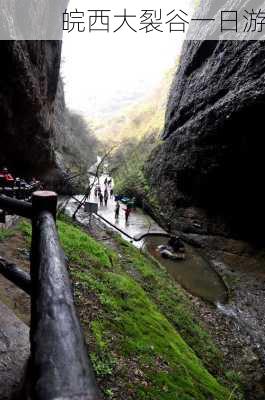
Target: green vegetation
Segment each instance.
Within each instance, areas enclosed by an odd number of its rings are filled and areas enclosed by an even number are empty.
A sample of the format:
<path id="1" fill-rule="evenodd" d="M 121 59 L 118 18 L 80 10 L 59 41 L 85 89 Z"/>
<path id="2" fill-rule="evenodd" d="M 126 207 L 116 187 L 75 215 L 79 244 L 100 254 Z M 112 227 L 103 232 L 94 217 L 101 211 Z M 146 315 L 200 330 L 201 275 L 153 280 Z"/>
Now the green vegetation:
<path id="1" fill-rule="evenodd" d="M 129 147 L 128 154 L 124 162 L 119 164 L 114 171 L 115 183 L 115 193 L 123 194 L 132 197 L 136 197 L 138 202 L 142 207 L 142 202 L 146 203 L 151 209 L 153 213 L 158 212 L 159 206 L 155 193 L 152 190 L 144 172 L 144 168 L 147 157 L 154 147 L 158 145 L 158 139 L 154 136 L 149 135 L 136 144 Z M 125 144 L 118 149 L 124 154 L 125 148 Z M 115 157 L 119 157 L 118 151 Z M 146 151 L 142 151 L 143 147 Z"/>
<path id="2" fill-rule="evenodd" d="M 157 262 L 150 257 L 142 254 L 133 246 L 121 239 L 118 239 L 123 247 L 125 262 L 122 264 L 129 274 L 135 274 L 135 270 L 139 273 L 134 277 L 143 287 L 146 292 L 162 313 L 164 314 L 194 351 L 207 367 L 211 369 L 216 365 L 219 370 L 216 369 L 215 372 L 222 373 L 222 357 L 220 353 L 213 344 L 205 330 L 199 325 L 193 315 L 192 307 L 181 289 L 177 287 L 175 283 L 168 275 L 165 269 L 160 266 Z"/>
<path id="3" fill-rule="evenodd" d="M 110 268 L 112 264 L 112 259 L 116 257 L 113 252 L 95 244 L 96 242 L 85 233 L 74 227 L 70 223 L 59 221 L 58 226 L 60 238 L 64 249 L 71 262 L 75 265 L 85 267 L 91 263 L 95 266 L 107 268 Z"/>
<path id="4" fill-rule="evenodd" d="M 13 236 L 15 233 L 16 232 L 12 229 L 0 228 L 0 241 L 1 241 Z"/>
<path id="5" fill-rule="evenodd" d="M 74 285 L 75 299 L 88 344 L 90 357 L 101 388 L 107 398 L 118 399 L 126 393 L 128 399 L 161 400 L 206 400 L 210 399 L 221 400 L 236 399 L 237 386 L 234 386 L 234 392 L 224 386 L 229 387 L 234 378 L 222 383 L 207 371 L 211 370 L 219 378 L 224 375 L 222 368 L 222 357 L 211 341 L 210 337 L 202 328 L 193 314 L 192 307 L 182 290 L 171 279 L 161 266 L 118 237 L 112 237 L 112 246 L 115 250 L 105 246 L 91 237 L 83 230 L 64 219 L 57 222 L 61 242 L 69 261 L 69 268 Z M 19 226 L 28 240 L 30 232 L 28 223 L 24 222 Z"/>
<path id="6" fill-rule="evenodd" d="M 30 244 L 31 240 L 31 233 L 32 229 L 31 224 L 28 223 L 27 220 L 21 220 L 19 226 L 20 231 L 23 233 L 28 245 Z"/>
<path id="7" fill-rule="evenodd" d="M 118 145 L 122 145 L 130 140 L 133 142 L 140 140 L 147 135 L 155 134 L 157 136 L 160 132 L 164 124 L 166 107 L 170 85 L 176 68 L 178 63 L 178 60 L 175 66 L 167 71 L 158 87 L 142 101 L 124 109 L 122 111 L 118 116 L 110 120 L 101 122 L 103 124 L 95 127 L 95 132 L 99 139 L 104 142 L 107 143 L 111 142 Z"/>
<path id="8" fill-rule="evenodd" d="M 151 190 L 148 180 L 145 175 L 144 170 L 145 163 L 154 148 L 158 146 L 160 142 L 159 137 L 164 125 L 165 116 L 165 112 L 169 89 L 175 68 L 171 68 L 165 75 L 159 87 L 148 97 L 143 101 L 124 110 L 122 114 L 110 121 L 105 122 L 105 127 L 98 129 L 97 133 L 99 138 L 109 144 L 115 144 L 116 146 L 109 162 L 111 168 L 111 172 L 115 180 L 115 192 L 135 196 L 138 201 L 144 200 L 152 210 L 156 210 L 158 206 L 155 195 Z"/>

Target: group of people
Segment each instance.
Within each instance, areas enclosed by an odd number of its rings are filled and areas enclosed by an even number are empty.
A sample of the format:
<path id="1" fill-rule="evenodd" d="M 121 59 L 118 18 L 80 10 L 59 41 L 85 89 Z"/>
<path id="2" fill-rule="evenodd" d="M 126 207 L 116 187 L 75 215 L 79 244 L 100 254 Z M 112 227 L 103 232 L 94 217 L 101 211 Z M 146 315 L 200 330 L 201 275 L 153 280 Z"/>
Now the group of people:
<path id="1" fill-rule="evenodd" d="M 20 200 L 31 201 L 32 193 L 37 190 L 41 190 L 43 187 L 40 182 L 33 178 L 28 182 L 24 179 L 19 177 L 15 177 L 12 173 L 9 172 L 7 168 L 2 168 L 0 171 L 0 195 L 3 195 Z"/>
<path id="2" fill-rule="evenodd" d="M 11 173 L 9 172 L 7 168 L 2 168 L 4 169 L 0 170 L 0 185 L 3 186 L 12 186 L 14 184 L 15 180 Z"/>
<path id="3" fill-rule="evenodd" d="M 7 168 L 4 168 L 0 169 L 0 187 L 6 187 L 15 188 L 13 187 L 22 188 L 28 187 L 37 188 L 41 188 L 41 183 L 36 178 L 32 178 L 30 182 L 26 182 L 24 179 L 18 177 L 14 177 L 9 171 Z"/>
<path id="4" fill-rule="evenodd" d="M 115 220 L 118 220 L 119 216 L 120 208 L 120 203 L 117 199 L 115 207 Z M 123 209 L 125 213 L 125 222 L 128 223 L 129 216 L 131 212 L 131 208 L 127 205 L 125 209 L 124 207 Z"/>
<path id="5" fill-rule="evenodd" d="M 107 176 L 104 181 L 104 184 L 106 188 L 107 186 L 111 188 L 112 184 L 112 180 L 110 177 L 108 180 Z"/>
<path id="6" fill-rule="evenodd" d="M 99 184 L 95 186 L 94 193 L 95 197 L 98 198 L 100 205 L 101 206 L 105 205 L 105 207 L 107 207 L 109 198 L 112 198 L 113 196 L 112 180 L 111 178 L 109 179 L 105 178 L 104 183 L 105 186 L 103 194 L 102 191 L 101 187 Z"/>
<path id="7" fill-rule="evenodd" d="M 94 193 L 95 198 L 97 198 L 101 207 L 103 206 L 107 207 L 109 199 L 113 198 L 114 197 L 114 193 L 112 185 L 112 178 L 105 177 L 104 182 L 104 189 L 103 191 L 99 183 L 95 186 Z M 121 206 L 120 201 L 117 200 L 115 204 L 115 218 L 116 222 L 119 219 L 120 211 Z M 127 224 L 131 211 L 131 207 L 127 206 L 123 209 L 125 213 L 125 220 Z"/>

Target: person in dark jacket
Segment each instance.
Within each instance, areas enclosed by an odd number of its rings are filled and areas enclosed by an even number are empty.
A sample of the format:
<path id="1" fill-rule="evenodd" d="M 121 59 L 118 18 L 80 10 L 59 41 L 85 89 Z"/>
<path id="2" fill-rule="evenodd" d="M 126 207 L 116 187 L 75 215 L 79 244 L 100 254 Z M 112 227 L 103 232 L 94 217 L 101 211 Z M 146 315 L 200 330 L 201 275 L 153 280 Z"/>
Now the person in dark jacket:
<path id="1" fill-rule="evenodd" d="M 109 198 L 108 191 L 109 190 L 105 189 L 104 194 L 104 199 L 105 205 L 107 208 L 108 198 Z"/>
<path id="2" fill-rule="evenodd" d="M 1 181 L 2 181 L 4 185 L 9 186 L 13 186 L 14 184 L 14 178 L 9 172 L 7 168 L 3 168 L 3 169 L 4 170 L 0 171 L 0 175 Z"/>
<path id="3" fill-rule="evenodd" d="M 101 191 L 99 194 L 100 207 L 101 206 L 103 206 L 103 195 Z"/>
<path id="4" fill-rule="evenodd" d="M 116 202 L 115 211 L 115 219 L 117 220 L 119 217 L 120 205 L 119 201 Z"/>
<path id="5" fill-rule="evenodd" d="M 127 225 L 129 217 L 129 216 L 131 212 L 131 208 L 127 206 L 126 209 L 122 209 L 125 211 L 125 221 Z"/>

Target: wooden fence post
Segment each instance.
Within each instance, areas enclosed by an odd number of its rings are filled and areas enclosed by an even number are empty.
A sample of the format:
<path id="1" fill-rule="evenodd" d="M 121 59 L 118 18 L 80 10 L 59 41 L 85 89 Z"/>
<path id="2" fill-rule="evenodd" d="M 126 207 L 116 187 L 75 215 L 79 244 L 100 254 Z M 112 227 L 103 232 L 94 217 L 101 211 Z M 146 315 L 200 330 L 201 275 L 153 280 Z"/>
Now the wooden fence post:
<path id="1" fill-rule="evenodd" d="M 60 246 L 57 231 L 55 224 L 57 199 L 56 193 L 38 191 L 33 193 L 32 204 L 33 209 L 32 228 L 31 275 L 32 286 L 31 305 L 31 328 L 30 332 L 31 350 L 31 398 L 35 400 L 101 400 L 102 396 L 97 387 L 94 375 L 87 351 L 83 334 L 74 304 L 71 284 L 68 273 L 63 252 Z"/>
<path id="2" fill-rule="evenodd" d="M 56 193 L 52 191 L 34 191 L 32 195 L 32 200 L 33 216 L 36 216 L 40 214 L 40 212 L 45 211 L 50 212 L 53 216 L 55 221 L 56 220 L 57 202 L 58 198 L 57 193 Z"/>

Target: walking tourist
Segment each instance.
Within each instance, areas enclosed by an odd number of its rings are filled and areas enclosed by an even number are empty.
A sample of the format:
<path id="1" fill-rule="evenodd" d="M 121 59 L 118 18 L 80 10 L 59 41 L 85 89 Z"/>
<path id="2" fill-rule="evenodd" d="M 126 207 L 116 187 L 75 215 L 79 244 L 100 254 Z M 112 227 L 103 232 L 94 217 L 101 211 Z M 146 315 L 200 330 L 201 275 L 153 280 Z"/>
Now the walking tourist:
<path id="1" fill-rule="evenodd" d="M 108 199 L 109 195 L 108 197 L 108 193 L 107 189 L 105 189 L 104 194 L 104 199 L 105 205 L 107 208 Z"/>
<path id="2" fill-rule="evenodd" d="M 125 211 L 125 222 L 128 223 L 129 216 L 131 212 L 131 208 L 127 206 L 126 209 L 122 209 Z"/>
<path id="3" fill-rule="evenodd" d="M 115 219 L 117 220 L 119 217 L 120 205 L 119 201 L 116 202 L 115 211 Z"/>
<path id="4" fill-rule="evenodd" d="M 103 206 L 103 195 L 100 191 L 99 196 L 100 206 Z"/>

